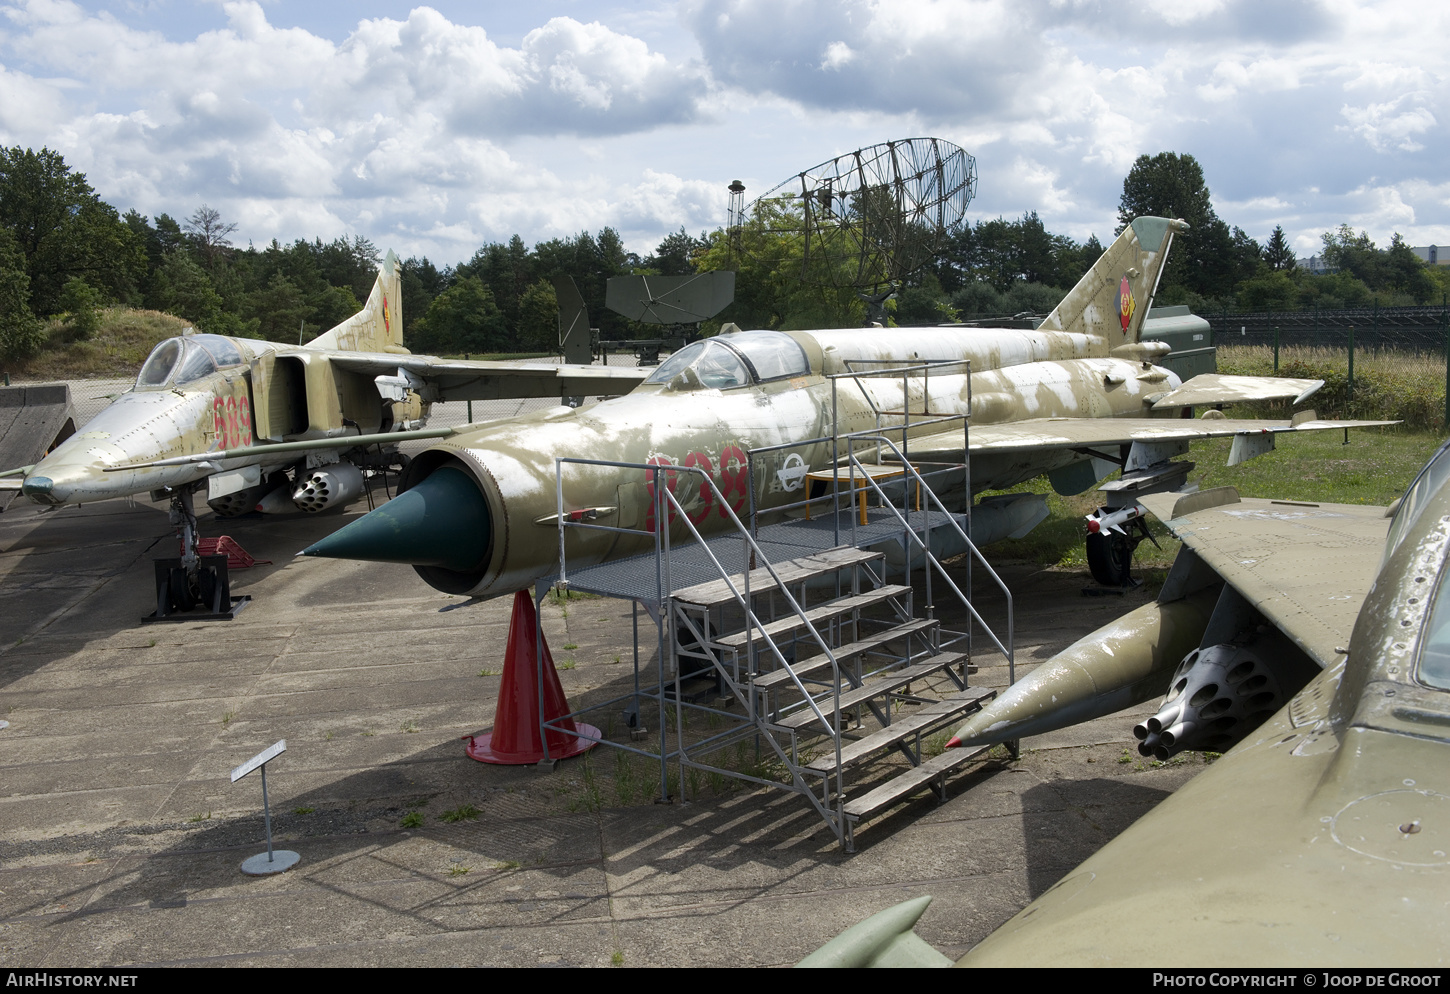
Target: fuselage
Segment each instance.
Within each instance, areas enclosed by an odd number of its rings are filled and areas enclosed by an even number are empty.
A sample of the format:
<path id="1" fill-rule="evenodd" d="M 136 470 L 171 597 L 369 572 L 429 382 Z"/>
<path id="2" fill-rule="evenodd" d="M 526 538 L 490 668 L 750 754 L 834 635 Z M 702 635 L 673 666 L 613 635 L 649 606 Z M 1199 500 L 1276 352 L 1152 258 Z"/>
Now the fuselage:
<path id="1" fill-rule="evenodd" d="M 218 471 L 255 461 L 246 459 L 107 472 L 114 467 L 254 444 L 249 367 L 250 360 L 277 347 L 272 344 L 205 335 L 163 341 L 151 355 L 132 389 L 118 396 L 79 432 L 52 451 L 27 474 L 21 491 L 36 502 L 54 505 L 79 504 L 190 484 Z"/>
<path id="2" fill-rule="evenodd" d="M 1450 589 L 1446 574 L 1450 548 L 1450 448 L 1443 448 L 1406 495 L 1391 528 L 1381 571 L 1362 606 L 1344 655 L 1315 678 L 1276 715 L 972 950 L 961 965 L 1236 966 L 1440 966 L 1450 962 L 1450 943 L 1443 926 L 1450 909 Z"/>
<path id="3" fill-rule="evenodd" d="M 487 505 L 490 533 L 488 554 L 472 568 L 445 574 L 432 567 L 419 571 L 442 589 L 485 595 L 512 592 L 553 570 L 557 556 L 556 458 L 632 463 L 634 468 L 561 464 L 564 510 L 589 512 L 598 523 L 645 532 L 654 530 L 653 476 L 644 464 L 687 467 L 710 475 L 715 491 L 690 472 L 659 474 L 682 504 L 681 512 L 702 534 L 728 526 L 722 502 L 742 518 L 751 504 L 763 511 L 804 498 L 804 471 L 832 464 L 831 436 L 881 430 L 900 446 L 900 426 L 910 419 L 913 437 L 963 429 L 940 419 L 966 414 L 970 394 L 974 424 L 1037 418 L 1144 416 L 1148 398 L 1179 385 L 1174 375 L 1150 364 L 1107 356 L 1105 346 L 1088 336 L 1059 332 L 933 328 L 795 332 L 747 332 L 696 343 L 627 395 L 577 410 L 563 407 L 481 426 L 437 443 L 415 460 L 405 485 L 414 486 L 440 466 L 457 465 L 475 482 Z M 1038 455 L 974 459 L 972 491 L 1005 488 L 1082 457 L 1067 450 Z M 570 530 L 569 562 L 583 564 L 644 550 L 653 541 L 646 536 Z M 929 375 L 829 378 L 834 375 L 928 362 L 952 363 Z M 740 352 L 746 363 L 736 370 L 733 360 L 721 346 Z M 688 526 L 671 518 L 672 532 L 683 536 Z"/>
<path id="4" fill-rule="evenodd" d="M 350 390 L 343 405 L 343 393 L 325 362 L 309 363 L 310 351 L 268 342 L 211 335 L 193 335 L 161 342 L 151 354 L 131 390 L 119 395 L 100 413 L 28 472 L 20 490 L 35 502 L 51 505 L 79 504 L 166 489 L 175 490 L 240 467 L 257 467 L 261 476 L 296 463 L 297 454 L 268 453 L 268 442 L 350 436 L 385 425 L 389 408 L 370 382 Z M 180 465 L 116 469 L 144 463 L 242 449 L 247 453 Z M 332 401 L 318 418 L 312 408 L 316 397 Z M 257 393 L 259 378 L 271 380 L 269 395 Z M 269 423 L 270 437 L 262 437 L 260 414 Z"/>

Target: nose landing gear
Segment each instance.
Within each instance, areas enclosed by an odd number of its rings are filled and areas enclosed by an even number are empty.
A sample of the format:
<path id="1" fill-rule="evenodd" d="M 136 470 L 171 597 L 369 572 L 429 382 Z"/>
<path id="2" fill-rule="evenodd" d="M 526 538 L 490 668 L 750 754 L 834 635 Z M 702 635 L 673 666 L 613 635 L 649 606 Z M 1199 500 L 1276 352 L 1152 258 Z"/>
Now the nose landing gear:
<path id="1" fill-rule="evenodd" d="M 249 596 L 233 597 L 230 593 L 227 555 L 199 555 L 197 549 L 197 523 L 192 504 L 192 490 L 188 487 L 174 492 L 171 497 L 170 520 L 176 526 L 182 553 L 180 557 L 154 559 L 156 600 L 156 612 L 142 618 L 142 622 L 175 621 L 230 620 L 251 601 Z"/>

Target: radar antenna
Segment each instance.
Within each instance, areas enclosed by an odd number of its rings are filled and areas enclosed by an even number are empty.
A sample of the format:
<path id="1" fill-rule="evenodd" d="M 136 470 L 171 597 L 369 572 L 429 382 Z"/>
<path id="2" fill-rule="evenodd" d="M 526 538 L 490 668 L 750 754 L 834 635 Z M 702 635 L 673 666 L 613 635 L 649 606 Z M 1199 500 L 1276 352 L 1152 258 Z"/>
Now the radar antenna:
<path id="1" fill-rule="evenodd" d="M 903 279 L 932 261 L 961 220 L 977 189 L 976 159 L 954 144 L 935 138 L 914 138 L 878 144 L 843 155 L 802 172 L 776 186 L 745 209 L 746 224 L 780 238 L 799 241 L 800 281 L 825 288 L 854 288 L 880 323 L 885 323 L 884 303 Z"/>

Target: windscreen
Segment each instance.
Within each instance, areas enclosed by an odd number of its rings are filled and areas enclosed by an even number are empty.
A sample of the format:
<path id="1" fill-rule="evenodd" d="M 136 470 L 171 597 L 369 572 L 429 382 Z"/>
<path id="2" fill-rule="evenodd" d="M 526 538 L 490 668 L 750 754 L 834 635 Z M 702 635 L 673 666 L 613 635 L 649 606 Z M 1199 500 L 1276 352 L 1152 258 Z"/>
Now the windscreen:
<path id="1" fill-rule="evenodd" d="M 668 383 L 687 370 L 692 371 L 700 386 L 721 389 L 745 385 L 750 382 L 750 374 L 740 357 L 732 350 L 713 338 L 687 346 L 662 363 L 647 379 L 645 383 Z"/>
<path id="2" fill-rule="evenodd" d="M 1388 560 L 1424 509 L 1450 476 L 1450 443 L 1445 443 L 1412 483 L 1401 500 L 1388 534 L 1382 563 Z"/>
<path id="3" fill-rule="evenodd" d="M 1417 673 L 1420 682 L 1436 688 L 1450 690 L 1450 584 L 1442 574 L 1422 639 L 1421 653 Z"/>
<path id="4" fill-rule="evenodd" d="M 760 381 L 767 381 L 790 376 L 801 376 L 809 373 L 809 362 L 803 349 L 793 338 L 778 332 L 757 330 L 733 333 L 722 338 L 723 343 L 738 350 L 749 363 Z"/>
<path id="5" fill-rule="evenodd" d="M 172 338 L 159 343 L 153 350 L 144 364 L 136 382 L 136 389 L 150 389 L 163 386 L 169 381 L 182 353 L 182 338 Z"/>

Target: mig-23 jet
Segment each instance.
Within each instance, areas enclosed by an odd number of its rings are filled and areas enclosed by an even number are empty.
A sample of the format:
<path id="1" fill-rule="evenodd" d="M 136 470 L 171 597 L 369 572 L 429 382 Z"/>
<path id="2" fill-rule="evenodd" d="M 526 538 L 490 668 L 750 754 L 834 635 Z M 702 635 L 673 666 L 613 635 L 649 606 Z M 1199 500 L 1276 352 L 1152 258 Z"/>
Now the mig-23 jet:
<path id="1" fill-rule="evenodd" d="M 1442 970 L 1450 957 L 1446 920 L 1450 859 L 1450 447 L 1447 443 L 1391 508 L 1239 498 L 1231 487 L 1143 500 L 1184 544 L 1156 602 L 1081 640 L 1041 666 L 992 704 L 1016 697 L 957 734 L 970 743 L 1046 730 L 1145 699 L 1144 686 L 1166 696 L 1158 714 L 1135 729 L 1145 754 L 1166 757 L 1185 747 L 1227 752 L 972 949 L 958 965 L 1004 966 L 1303 967 L 1433 967 Z M 802 965 L 950 965 L 911 931 L 930 900 L 920 897 L 874 916 L 813 953 Z M 1429 986 L 1436 974 L 1401 974 L 1397 986 Z"/>
<path id="2" fill-rule="evenodd" d="M 1192 464 L 1173 460 L 1193 439 L 1234 436 L 1231 463 L 1271 450 L 1277 433 L 1368 424 L 1318 421 L 1307 410 L 1289 421 L 1182 418 L 1188 407 L 1273 398 L 1304 400 L 1322 381 L 1203 375 L 1186 382 L 1153 362 L 1170 351 L 1165 343 L 1141 340 L 1141 330 L 1175 233 L 1187 228 L 1185 222 L 1143 216 L 1128 226 L 1037 330 L 944 327 L 801 331 L 735 330 L 678 350 L 629 394 L 579 409 L 561 407 L 469 429 L 437 442 L 412 461 L 393 500 L 305 550 L 303 554 L 412 564 L 427 583 L 447 592 L 487 597 L 516 592 L 555 571 L 560 551 L 558 493 L 566 515 L 612 527 L 613 531 L 570 529 L 564 548 L 569 563 L 582 566 L 653 549 L 655 475 L 683 501 L 683 512 L 701 532 L 724 529 L 747 508 L 766 510 L 800 500 L 809 474 L 839 466 L 842 438 L 853 433 L 905 432 L 911 460 L 961 463 L 970 444 L 970 483 L 959 473 L 938 492 L 961 509 L 972 496 L 1046 474 L 1060 493 L 1083 493 L 1115 469 L 1124 471 L 1089 549 L 1095 574 L 1111 583 L 1126 581 L 1137 495 L 1181 484 Z M 1046 515 L 1045 505 L 1024 520 L 977 504 L 972 513 L 973 537 L 980 545 L 996 534 L 1021 533 Z M 556 485 L 556 457 L 614 461 L 634 468 L 562 463 Z M 693 472 L 661 473 L 646 466 L 678 466 Z M 970 409 L 970 442 L 959 418 Z M 703 486 L 695 471 L 709 475 L 715 487 Z"/>
<path id="3" fill-rule="evenodd" d="M 399 263 L 389 251 L 363 310 L 305 345 L 296 346 L 209 334 L 189 334 L 158 343 L 144 364 L 134 386 L 36 464 L 0 472 L 0 484 L 44 505 L 58 507 L 147 493 L 171 501 L 171 514 L 182 540 L 181 561 L 158 579 L 160 606 L 183 611 L 196 603 L 223 604 L 224 574 L 198 567 L 193 494 L 204 490 L 208 504 L 221 517 L 252 511 L 317 511 L 344 504 L 364 492 L 364 471 L 398 462 L 397 444 L 411 439 L 447 436 L 453 428 L 423 429 L 432 403 L 453 400 L 570 396 L 627 392 L 646 375 L 642 370 L 588 366 L 520 365 L 414 356 L 403 345 Z"/>

